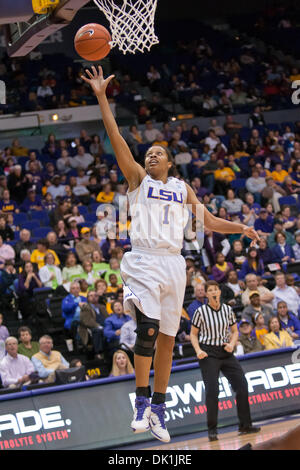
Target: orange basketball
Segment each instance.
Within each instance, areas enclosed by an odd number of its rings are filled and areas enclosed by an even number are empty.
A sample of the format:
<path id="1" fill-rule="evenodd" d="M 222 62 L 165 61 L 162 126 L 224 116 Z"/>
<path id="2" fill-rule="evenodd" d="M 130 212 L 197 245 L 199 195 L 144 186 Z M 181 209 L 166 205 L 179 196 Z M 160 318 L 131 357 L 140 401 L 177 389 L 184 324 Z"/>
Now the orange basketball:
<path id="1" fill-rule="evenodd" d="M 91 23 L 83 26 L 78 30 L 75 36 L 74 41 L 74 46 L 78 54 L 83 58 L 90 61 L 98 61 L 102 59 L 107 56 L 111 49 L 109 43 L 111 40 L 111 36 L 108 30 L 103 26 L 95 23 Z"/>

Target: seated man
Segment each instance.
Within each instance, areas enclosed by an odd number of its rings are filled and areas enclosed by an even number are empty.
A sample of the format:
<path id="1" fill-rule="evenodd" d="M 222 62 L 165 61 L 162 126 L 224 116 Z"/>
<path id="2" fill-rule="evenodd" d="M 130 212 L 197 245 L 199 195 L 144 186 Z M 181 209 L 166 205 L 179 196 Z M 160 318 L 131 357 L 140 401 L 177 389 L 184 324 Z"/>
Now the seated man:
<path id="1" fill-rule="evenodd" d="M 263 316 L 265 324 L 269 324 L 268 323 L 271 317 L 275 315 L 273 311 L 269 306 L 265 305 L 261 305 L 261 301 L 259 292 L 257 291 L 250 291 L 249 295 L 250 305 L 246 306 L 243 311 L 242 314 L 243 318 L 244 318 L 250 322 L 252 321 L 253 317 L 256 313 L 261 313 Z"/>
<path id="2" fill-rule="evenodd" d="M 113 353 L 116 348 L 118 348 L 120 341 L 121 328 L 125 322 L 131 320 L 130 316 L 125 314 L 123 308 L 123 304 L 119 301 L 115 301 L 112 305 L 113 314 L 112 312 L 109 316 L 105 321 L 104 326 L 104 335 L 106 339 L 111 353 Z"/>
<path id="3" fill-rule="evenodd" d="M 53 350 L 53 343 L 52 338 L 48 335 L 43 335 L 39 340 L 40 351 L 34 355 L 33 355 L 31 360 L 40 378 L 46 383 L 51 383 L 55 381 L 55 372 L 56 370 L 69 368 L 69 364 L 64 358 L 60 352 Z"/>
<path id="4" fill-rule="evenodd" d="M 194 292 L 195 298 L 189 306 L 188 305 L 187 311 L 189 318 L 192 319 L 195 311 L 196 311 L 196 309 L 203 305 L 207 302 L 207 299 L 205 293 L 205 288 L 204 283 L 197 283 L 194 288 Z"/>
<path id="5" fill-rule="evenodd" d="M 245 318 L 241 318 L 243 319 L 239 322 L 239 330 L 240 334 L 238 340 L 242 346 L 244 350 L 244 354 L 245 354 L 262 351 L 264 348 L 260 341 L 256 338 L 258 337 L 252 335 L 252 327 L 250 321 Z"/>
<path id="6" fill-rule="evenodd" d="M 15 388 L 20 387 L 25 384 L 27 385 L 33 382 L 37 382 L 37 375 L 35 372 L 35 368 L 29 358 L 21 354 L 18 354 L 18 340 L 14 337 L 11 336 L 6 339 L 5 344 L 7 355 L 3 359 L 0 364 L 0 372 L 2 383 L 4 387 Z"/>
<path id="7" fill-rule="evenodd" d="M 249 305 L 250 303 L 249 295 L 251 291 L 258 291 L 260 296 L 260 300 L 262 305 L 267 305 L 271 307 L 272 309 L 272 302 L 274 298 L 274 295 L 270 290 L 263 286 L 258 285 L 258 279 L 255 273 L 250 273 L 245 276 L 246 289 L 242 295 L 242 304 L 245 306 Z"/>
<path id="8" fill-rule="evenodd" d="M 80 310 L 81 308 L 87 300 L 84 296 L 80 295 L 81 287 L 78 281 L 73 281 L 70 285 L 70 294 L 65 297 L 62 302 L 62 315 L 65 319 L 64 328 L 69 331 L 70 331 L 72 327 L 72 323 L 80 320 Z"/>
<path id="9" fill-rule="evenodd" d="M 80 322 L 78 332 L 82 342 L 85 347 L 88 343 L 88 338 L 89 330 L 91 331 L 94 351 L 96 356 L 99 357 L 103 354 L 105 346 L 103 330 L 105 319 L 109 316 L 104 306 L 98 303 L 99 299 L 99 295 L 93 290 L 90 290 L 87 295 L 87 303 L 82 304 L 80 311 Z"/>

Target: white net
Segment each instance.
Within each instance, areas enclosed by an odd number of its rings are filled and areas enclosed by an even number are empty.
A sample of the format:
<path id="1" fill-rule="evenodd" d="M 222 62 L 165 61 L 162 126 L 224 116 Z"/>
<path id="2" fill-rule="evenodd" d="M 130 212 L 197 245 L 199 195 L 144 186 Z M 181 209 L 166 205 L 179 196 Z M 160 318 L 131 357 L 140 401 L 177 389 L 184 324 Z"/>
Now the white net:
<path id="1" fill-rule="evenodd" d="M 94 0 L 94 1 L 109 21 L 112 39 L 109 46 L 113 47 L 118 46 L 119 50 L 124 54 L 129 53 L 144 52 L 145 49 L 149 51 L 151 46 L 159 42 L 154 30 L 154 20 L 157 4 L 157 0 L 123 0 L 122 2 L 114 0 Z"/>

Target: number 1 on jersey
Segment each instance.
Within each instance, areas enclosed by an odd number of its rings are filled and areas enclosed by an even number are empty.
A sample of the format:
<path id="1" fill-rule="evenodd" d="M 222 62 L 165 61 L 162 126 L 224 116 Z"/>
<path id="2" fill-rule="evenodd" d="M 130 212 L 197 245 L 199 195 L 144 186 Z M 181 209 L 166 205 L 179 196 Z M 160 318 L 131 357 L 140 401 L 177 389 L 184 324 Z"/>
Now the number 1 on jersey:
<path id="1" fill-rule="evenodd" d="M 166 205 L 165 207 L 164 205 L 163 211 L 164 209 L 164 213 L 163 224 L 169 224 L 169 213 L 170 205 Z"/>

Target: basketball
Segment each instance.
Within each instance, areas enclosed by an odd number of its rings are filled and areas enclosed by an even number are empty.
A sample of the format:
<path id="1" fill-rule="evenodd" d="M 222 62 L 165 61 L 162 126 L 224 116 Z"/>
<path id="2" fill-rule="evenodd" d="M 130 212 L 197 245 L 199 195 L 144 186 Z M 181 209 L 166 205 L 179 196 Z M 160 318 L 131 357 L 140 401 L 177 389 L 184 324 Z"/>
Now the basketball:
<path id="1" fill-rule="evenodd" d="M 103 26 L 95 23 L 91 23 L 83 26 L 78 30 L 75 36 L 74 41 L 74 46 L 77 53 L 83 58 L 90 61 L 98 61 L 102 59 L 107 56 L 111 49 L 109 42 L 111 41 L 111 37 L 110 32 Z"/>

